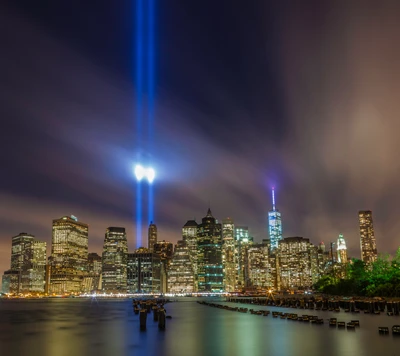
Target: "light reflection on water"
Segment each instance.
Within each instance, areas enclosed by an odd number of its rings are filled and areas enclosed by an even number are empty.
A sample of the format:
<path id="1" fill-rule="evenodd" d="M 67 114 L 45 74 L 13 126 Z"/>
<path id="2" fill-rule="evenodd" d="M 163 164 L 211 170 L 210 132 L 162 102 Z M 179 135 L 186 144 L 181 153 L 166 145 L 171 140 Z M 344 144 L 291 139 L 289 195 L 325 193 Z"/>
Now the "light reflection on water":
<path id="1" fill-rule="evenodd" d="M 148 315 L 146 332 L 139 332 L 139 316 L 134 315 L 131 300 L 95 300 L 72 299 L 28 300 L 0 300 L 0 355 L 59 356 L 97 355 L 170 355 L 179 356 L 228 355 L 232 356 L 275 355 L 306 356 L 337 355 L 380 355 L 385 356 L 400 355 L 400 338 L 380 336 L 377 330 L 378 326 L 391 326 L 400 323 L 400 317 L 388 317 L 383 314 L 378 316 L 373 315 L 319 312 L 314 311 L 254 306 L 248 308 L 277 310 L 302 314 L 319 315 L 325 319 L 334 316 L 340 321 L 360 320 L 361 327 L 354 331 L 330 329 L 328 325 L 316 325 L 272 318 L 217 309 L 197 304 L 195 298 L 188 298 L 181 302 L 166 304 L 167 314 L 172 316 L 172 320 L 167 320 L 167 330 L 159 331 L 152 315 Z"/>

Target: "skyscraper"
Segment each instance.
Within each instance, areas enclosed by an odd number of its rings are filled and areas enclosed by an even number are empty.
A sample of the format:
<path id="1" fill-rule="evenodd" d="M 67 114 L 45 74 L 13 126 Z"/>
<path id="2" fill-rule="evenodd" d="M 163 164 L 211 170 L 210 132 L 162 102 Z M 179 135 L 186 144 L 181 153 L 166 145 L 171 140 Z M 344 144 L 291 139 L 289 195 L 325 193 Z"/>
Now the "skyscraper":
<path id="1" fill-rule="evenodd" d="M 275 250 L 278 246 L 278 242 L 282 240 L 282 228 L 281 213 L 276 209 L 275 198 L 275 190 L 273 186 L 272 191 L 272 210 L 268 213 L 269 235 L 271 243 L 271 251 Z"/>
<path id="2" fill-rule="evenodd" d="M 192 264 L 190 257 L 190 252 L 185 241 L 180 240 L 175 247 L 175 250 L 169 267 L 168 274 L 168 293 L 194 293 L 194 276 Z"/>
<path id="3" fill-rule="evenodd" d="M 377 251 L 376 242 L 374 234 L 373 222 L 372 217 L 372 211 L 359 211 L 360 240 L 361 250 L 361 258 L 366 264 L 370 264 L 375 261 L 376 261 L 377 257 Z"/>
<path id="4" fill-rule="evenodd" d="M 74 216 L 65 216 L 61 218 L 53 220 L 52 246 L 50 278 L 50 293 L 62 294 L 65 293 L 79 293 L 82 289 L 82 282 L 87 272 L 88 248 L 88 225 L 81 222 Z"/>
<path id="5" fill-rule="evenodd" d="M 247 257 L 247 251 L 249 246 L 253 244 L 253 238 L 249 236 L 249 230 L 247 226 L 235 226 L 235 237 L 237 248 L 238 259 L 237 280 L 237 284 L 235 289 L 240 291 L 244 289 L 245 285 L 245 279 L 246 271 L 245 271 L 247 263 L 246 259 Z"/>
<path id="6" fill-rule="evenodd" d="M 182 229 L 182 238 L 185 242 L 189 251 L 189 254 L 192 264 L 195 280 L 197 279 L 197 229 L 198 225 L 196 221 L 194 220 L 188 220 Z M 195 281 L 195 289 L 197 285 Z"/>
<path id="7" fill-rule="evenodd" d="M 128 249 L 125 228 L 121 227 L 110 227 L 106 229 L 102 258 L 102 289 L 105 291 L 126 293 L 127 283 L 127 257 Z"/>
<path id="8" fill-rule="evenodd" d="M 198 265 L 198 279 L 197 283 L 199 292 L 206 291 L 211 292 L 224 290 L 223 281 L 222 248 L 221 226 L 213 216 L 209 208 L 207 214 L 202 220 L 202 223 L 198 225 L 197 231 L 198 251 L 198 257 L 197 261 Z"/>
<path id="9" fill-rule="evenodd" d="M 157 242 L 157 227 L 151 220 L 151 222 L 148 228 L 148 248 L 150 252 L 153 252 L 154 248 L 154 246 Z"/>
<path id="10" fill-rule="evenodd" d="M 337 242 L 337 249 L 336 247 L 337 253 L 337 259 L 338 263 L 342 263 L 343 264 L 347 263 L 348 258 L 347 255 L 347 249 L 345 240 L 343 234 L 339 234 L 339 236 Z"/>
<path id="11" fill-rule="evenodd" d="M 5 280 L 8 281 L 9 289 L 9 293 L 22 293 L 35 292 L 37 293 L 44 292 L 46 258 L 46 242 L 38 241 L 33 235 L 25 233 L 20 233 L 20 234 L 12 238 L 11 261 L 11 269 L 5 273 Z"/>
<path id="12" fill-rule="evenodd" d="M 140 248 L 134 252 L 136 253 L 128 253 L 127 257 L 128 273 L 128 292 L 133 293 L 141 292 L 142 293 L 158 293 L 162 292 L 161 287 L 161 275 L 162 263 L 159 255 L 150 251 L 146 248 Z"/>
<path id="13" fill-rule="evenodd" d="M 224 273 L 224 286 L 226 292 L 234 292 L 236 288 L 237 282 L 237 278 L 238 274 L 237 272 L 239 267 L 238 263 L 238 259 L 237 244 L 235 238 L 235 229 L 233 220 L 231 218 L 223 219 L 222 226 L 222 254 Z"/>
<path id="14" fill-rule="evenodd" d="M 289 237 L 280 241 L 278 245 L 278 250 L 281 288 L 291 290 L 308 288 L 312 286 L 313 282 L 312 275 L 312 250 L 313 246 L 308 239 L 301 237 Z"/>

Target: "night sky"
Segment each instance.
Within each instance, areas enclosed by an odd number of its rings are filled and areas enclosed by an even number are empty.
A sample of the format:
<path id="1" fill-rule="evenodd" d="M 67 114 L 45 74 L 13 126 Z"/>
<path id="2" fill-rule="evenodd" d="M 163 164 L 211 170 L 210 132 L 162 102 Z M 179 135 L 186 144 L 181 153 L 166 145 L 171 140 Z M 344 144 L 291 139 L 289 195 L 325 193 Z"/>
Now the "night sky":
<path id="1" fill-rule="evenodd" d="M 340 232 L 344 234 L 351 256 L 360 257 L 358 222 L 358 210 L 373 210 L 378 252 L 394 253 L 400 245 L 400 158 L 400 29 L 398 1 L 264 1 L 168 1 L 157 1 L 156 28 L 156 79 L 155 146 L 151 156 L 157 171 L 155 190 L 155 222 L 158 226 L 159 238 L 175 242 L 181 237 L 181 228 L 188 219 L 200 219 L 206 214 L 209 203 L 216 219 L 231 217 L 238 225 L 248 225 L 255 242 L 267 237 L 267 211 L 271 208 L 270 187 L 275 184 L 278 207 L 282 214 L 284 236 L 303 236 L 315 243 L 334 241 Z M 106 226 L 123 226 L 127 228 L 130 248 L 134 248 L 135 182 L 132 170 L 140 140 L 135 131 L 135 11 L 132 1 L 29 1 L 0 4 L 0 136 L 0 273 L 9 268 L 11 237 L 23 231 L 48 242 L 50 252 L 52 219 L 72 214 L 89 224 L 89 250 L 101 253 Z"/>

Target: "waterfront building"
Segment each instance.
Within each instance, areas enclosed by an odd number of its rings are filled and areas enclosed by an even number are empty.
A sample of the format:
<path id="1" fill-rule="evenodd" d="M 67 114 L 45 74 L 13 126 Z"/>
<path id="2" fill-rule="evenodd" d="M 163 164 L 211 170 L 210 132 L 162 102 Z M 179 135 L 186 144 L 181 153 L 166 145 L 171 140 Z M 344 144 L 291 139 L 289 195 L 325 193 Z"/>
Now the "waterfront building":
<path id="1" fill-rule="evenodd" d="M 238 258 L 237 243 L 235 239 L 235 233 L 234 222 L 230 217 L 222 221 L 222 255 L 224 274 L 224 286 L 226 292 L 235 292 L 237 285 L 238 269 L 239 267 Z"/>
<path id="2" fill-rule="evenodd" d="M 279 241 L 278 247 L 279 263 L 280 285 L 282 289 L 296 290 L 299 289 L 306 289 L 311 287 L 313 283 L 312 276 L 312 270 L 311 251 L 312 245 L 309 240 L 302 237 L 289 237 Z"/>
<path id="3" fill-rule="evenodd" d="M 271 243 L 271 251 L 273 251 L 278 248 L 278 244 L 280 240 L 281 241 L 283 237 L 282 232 L 282 224 L 281 213 L 276 209 L 275 198 L 275 190 L 276 189 L 272 188 L 272 208 L 273 209 L 268 212 L 268 226 L 269 236 Z"/>
<path id="4" fill-rule="evenodd" d="M 361 258 L 364 263 L 368 265 L 376 261 L 377 257 L 377 250 L 373 224 L 372 215 L 372 211 L 359 211 L 359 216 L 360 238 L 361 254 Z"/>
<path id="5" fill-rule="evenodd" d="M 182 228 L 182 238 L 185 242 L 189 251 L 189 255 L 191 260 L 194 274 L 195 278 L 195 291 L 197 291 L 197 255 L 197 231 L 198 225 L 195 220 L 188 220 Z"/>
<path id="6" fill-rule="evenodd" d="M 168 269 L 168 293 L 192 293 L 195 291 L 194 286 L 195 281 L 192 263 L 190 257 L 190 252 L 186 242 L 180 239 L 175 247 L 175 250 Z"/>
<path id="7" fill-rule="evenodd" d="M 50 293 L 60 294 L 71 293 L 78 293 L 82 291 L 82 282 L 87 273 L 88 243 L 88 225 L 79 221 L 75 216 L 65 216 L 61 218 L 53 220 L 52 237 L 52 250 L 50 262 L 51 263 L 50 276 Z"/>
<path id="8" fill-rule="evenodd" d="M 246 284 L 246 272 L 245 270 L 246 266 L 247 250 L 248 246 L 253 245 L 253 238 L 249 236 L 249 230 L 247 226 L 235 226 L 235 237 L 237 249 L 237 256 L 238 262 L 237 277 L 236 281 L 237 281 L 235 290 L 241 291 L 245 288 Z"/>
<path id="9" fill-rule="evenodd" d="M 127 252 L 128 254 L 127 238 L 125 228 L 121 227 L 108 227 L 106 230 L 103 248 L 102 259 L 102 290 L 106 292 L 125 292 L 127 288 Z"/>
<path id="10" fill-rule="evenodd" d="M 260 244 L 255 244 L 248 246 L 247 251 L 246 281 L 246 287 L 261 292 L 265 292 L 270 289 L 274 289 L 277 287 L 276 278 L 276 260 L 275 255 L 270 255 L 270 246 L 264 242 Z"/>
<path id="11" fill-rule="evenodd" d="M 5 282 L 10 293 L 43 293 L 45 284 L 46 249 L 46 243 L 35 239 L 35 236 L 27 233 L 20 233 L 19 235 L 12 237 L 11 260 L 11 269 L 5 273 Z"/>
<path id="12" fill-rule="evenodd" d="M 88 256 L 88 273 L 87 278 L 89 279 L 88 282 L 89 286 L 87 287 L 87 291 L 94 291 L 101 290 L 102 288 L 102 257 L 100 256 L 96 253 L 89 253 Z"/>
<path id="13" fill-rule="evenodd" d="M 157 242 L 157 226 L 151 222 L 150 223 L 148 229 L 148 248 L 150 252 L 153 252 L 154 248 L 154 246 Z"/>
<path id="14" fill-rule="evenodd" d="M 130 293 L 161 293 L 161 278 L 162 264 L 160 255 L 149 251 L 149 249 L 141 247 L 134 252 L 136 253 L 127 253 L 127 291 Z"/>
<path id="15" fill-rule="evenodd" d="M 19 271 L 13 270 L 8 270 L 6 271 L 5 271 L 2 277 L 2 292 L 8 294 L 18 294 L 19 292 L 20 280 L 20 275 Z"/>
<path id="16" fill-rule="evenodd" d="M 223 291 L 224 287 L 223 282 L 224 278 L 223 274 L 222 255 L 222 245 L 221 224 L 219 224 L 213 216 L 209 208 L 207 214 L 202 220 L 202 223 L 198 225 L 197 230 L 198 253 L 197 256 L 197 271 L 198 273 L 197 288 L 199 292 L 204 292 Z"/>

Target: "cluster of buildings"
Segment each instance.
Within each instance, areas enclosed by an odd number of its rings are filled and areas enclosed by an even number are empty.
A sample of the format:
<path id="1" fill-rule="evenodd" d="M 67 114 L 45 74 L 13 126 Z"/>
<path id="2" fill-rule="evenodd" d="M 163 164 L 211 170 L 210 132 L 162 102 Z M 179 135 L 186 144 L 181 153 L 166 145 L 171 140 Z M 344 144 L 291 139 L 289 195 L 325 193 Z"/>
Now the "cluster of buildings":
<path id="1" fill-rule="evenodd" d="M 32 235 L 23 232 L 12 238 L 11 265 L 2 278 L 3 292 L 16 294 L 39 293 L 62 295 L 94 292 L 111 293 L 163 293 L 230 292 L 280 290 L 307 290 L 325 274 L 333 274 L 344 278 L 349 260 L 344 236 L 340 234 L 337 240 L 326 247 L 322 242 L 318 245 L 312 244 L 308 238 L 292 237 L 283 238 L 281 213 L 276 208 L 273 189 L 272 194 L 272 210 L 268 213 L 269 227 L 269 238 L 255 244 L 247 226 L 236 226 L 231 217 L 217 222 L 210 209 L 200 223 L 190 219 L 182 228 L 181 239 L 175 244 L 158 240 L 157 226 L 151 222 L 148 229 L 148 245 L 132 252 L 128 251 L 127 235 L 124 227 L 110 227 L 106 229 L 102 255 L 88 252 L 88 225 L 81 222 L 74 216 L 67 216 L 53 220 L 51 255 L 47 259 L 45 242 L 39 241 Z M 371 211 L 359 211 L 361 258 L 367 265 L 376 260 L 377 252 Z"/>

